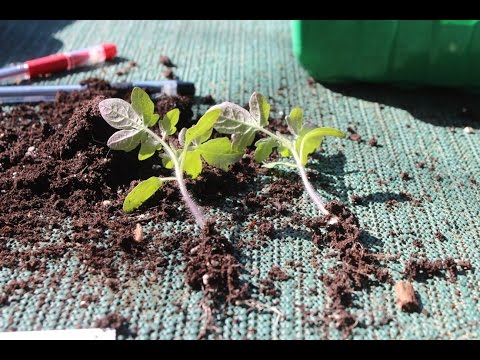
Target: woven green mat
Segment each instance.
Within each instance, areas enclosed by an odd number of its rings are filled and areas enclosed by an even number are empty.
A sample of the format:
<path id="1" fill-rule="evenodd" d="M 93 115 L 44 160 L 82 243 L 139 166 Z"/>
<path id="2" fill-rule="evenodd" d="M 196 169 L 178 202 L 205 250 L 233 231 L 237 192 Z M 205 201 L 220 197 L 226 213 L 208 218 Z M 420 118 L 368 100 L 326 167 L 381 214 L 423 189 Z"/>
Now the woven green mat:
<path id="1" fill-rule="evenodd" d="M 0 65 L 64 50 L 71 50 L 104 42 L 118 43 L 120 57 L 139 63 L 127 76 L 117 76 L 116 71 L 125 66 L 125 62 L 48 78 L 44 83 L 74 83 L 92 75 L 114 81 L 162 79 L 159 54 L 167 54 L 178 66 L 174 72 L 182 79 L 195 82 L 198 95 L 210 94 L 217 100 L 229 100 L 244 105 L 254 90 L 276 98 L 276 112 L 287 112 L 294 106 L 303 106 L 307 119 L 344 130 L 352 125 L 366 141 L 375 135 L 382 147 L 377 148 L 347 140 L 327 140 L 322 161 L 313 161 L 312 168 L 321 172 L 331 185 L 326 191 L 318 183 L 313 183 L 328 200 L 338 199 L 347 203 L 356 214 L 367 233 L 367 245 L 388 254 L 400 255 L 399 262 L 388 265 L 395 280 L 399 280 L 405 263 L 411 255 L 421 251 L 411 243 L 418 238 L 424 245 L 424 253 L 430 259 L 450 257 L 472 261 L 474 270 L 458 277 L 456 283 L 437 277 L 414 285 L 429 315 L 403 313 L 396 308 L 394 289 L 388 284 L 357 293 L 354 311 L 367 326 L 353 330 L 354 339 L 464 339 L 479 338 L 480 254 L 480 187 L 469 181 L 473 177 L 480 182 L 480 123 L 463 113 L 461 108 L 475 99 L 446 93 L 398 90 L 372 86 L 359 86 L 340 89 L 307 84 L 307 75 L 296 62 L 291 51 L 290 27 L 288 21 L 32 21 L 24 22 L 2 21 L 0 25 Z M 94 327 L 96 320 L 115 311 L 128 318 L 139 339 L 195 339 L 201 327 L 200 293 L 191 291 L 184 281 L 182 267 L 173 260 L 181 254 L 173 254 L 156 286 L 148 285 L 141 279 L 130 285 L 119 295 L 88 277 L 82 282 L 72 282 L 71 276 L 80 265 L 77 259 L 51 260 L 52 274 L 66 268 L 66 274 L 56 289 L 47 281 L 0 308 L 0 331 Z M 260 301 L 278 308 L 286 317 L 277 323 L 275 314 L 238 307 L 227 307 L 226 316 L 218 316 L 219 336 L 225 339 L 296 339 L 343 338 L 333 325 L 327 328 L 316 326 L 317 320 L 307 311 L 323 310 L 327 304 L 325 289 L 319 277 L 331 264 L 324 263 L 325 249 L 314 255 L 312 242 L 299 231 L 285 231 L 259 249 L 242 248 L 247 277 L 255 284 L 265 278 L 273 265 L 279 265 L 293 277 L 289 280 L 277 283 L 282 295 L 277 299 L 259 297 Z M 386 201 L 403 191 L 410 193 L 416 198 L 427 199 L 418 207 L 407 201 L 388 208 Z M 0 269 L 0 291 L 11 279 L 27 279 L 28 271 Z M 296 213 L 306 216 L 315 215 L 315 208 L 305 197 L 293 205 Z M 99 295 L 99 302 L 80 307 L 81 296 L 86 294 Z M 418 160 L 432 164 L 431 156 L 437 159 L 435 172 L 415 167 Z M 353 193 L 368 198 L 364 206 L 353 206 L 349 200 Z M 182 229 L 182 223 L 150 224 L 162 229 Z M 407 171 L 414 179 L 403 182 L 398 174 Z M 304 263 L 302 268 L 292 268 L 286 263 L 291 260 Z M 463 127 L 468 124 L 477 130 L 474 134 L 463 133 Z M 434 235 L 438 230 L 446 236 L 446 241 L 437 241 Z M 290 219 L 272 221 L 278 229 Z M 312 267 L 313 257 L 319 262 L 319 269 Z M 444 181 L 436 181 L 435 174 L 440 175 Z M 386 179 L 388 183 L 382 185 L 377 179 Z M 312 296 L 311 288 L 319 293 Z M 382 325 L 386 318 L 393 319 Z M 253 236 L 247 232 L 242 237 Z"/>

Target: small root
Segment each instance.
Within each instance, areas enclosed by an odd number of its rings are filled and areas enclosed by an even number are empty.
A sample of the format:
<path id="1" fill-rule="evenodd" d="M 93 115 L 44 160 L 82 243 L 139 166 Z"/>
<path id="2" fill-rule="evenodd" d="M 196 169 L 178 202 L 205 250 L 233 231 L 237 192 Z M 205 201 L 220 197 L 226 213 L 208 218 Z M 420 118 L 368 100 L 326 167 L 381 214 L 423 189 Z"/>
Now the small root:
<path id="1" fill-rule="evenodd" d="M 212 314 L 212 310 L 208 303 L 208 300 L 204 299 L 203 299 L 200 304 L 201 307 L 203 311 L 203 315 L 201 316 L 199 320 L 203 322 L 203 325 L 199 332 L 198 337 L 197 335 L 197 340 L 201 340 L 202 339 L 207 335 L 212 332 L 218 333 L 220 332 L 219 328 L 214 325 L 213 315 Z"/>
<path id="2" fill-rule="evenodd" d="M 250 299 L 246 300 L 238 301 L 237 300 L 236 305 L 245 305 L 249 307 L 250 308 L 260 310 L 268 310 L 277 315 L 275 319 L 273 324 L 276 325 L 280 322 L 281 319 L 285 318 L 285 315 L 279 310 L 275 307 L 268 305 L 262 303 L 256 300 Z"/>

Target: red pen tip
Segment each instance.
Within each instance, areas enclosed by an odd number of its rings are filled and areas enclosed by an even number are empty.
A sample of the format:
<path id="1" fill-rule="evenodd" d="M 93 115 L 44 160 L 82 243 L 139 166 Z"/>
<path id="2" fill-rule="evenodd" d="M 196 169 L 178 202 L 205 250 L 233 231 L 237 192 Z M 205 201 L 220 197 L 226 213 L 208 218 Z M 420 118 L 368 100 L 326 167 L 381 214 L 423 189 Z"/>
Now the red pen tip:
<path id="1" fill-rule="evenodd" d="M 115 44 L 111 43 L 105 43 L 107 44 L 103 44 L 104 52 L 105 52 L 106 60 L 107 60 L 111 59 L 115 57 L 117 52 L 117 48 Z"/>

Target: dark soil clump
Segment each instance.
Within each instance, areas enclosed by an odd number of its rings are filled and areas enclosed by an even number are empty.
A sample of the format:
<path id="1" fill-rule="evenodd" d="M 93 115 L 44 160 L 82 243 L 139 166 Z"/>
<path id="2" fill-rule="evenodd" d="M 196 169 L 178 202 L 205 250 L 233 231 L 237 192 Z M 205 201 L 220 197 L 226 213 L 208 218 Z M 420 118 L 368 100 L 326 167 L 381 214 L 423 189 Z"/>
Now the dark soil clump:
<path id="1" fill-rule="evenodd" d="M 459 272 L 459 268 L 464 271 L 472 269 L 471 262 L 462 260 L 456 261 L 450 257 L 445 259 L 432 260 L 424 259 L 412 259 L 408 261 L 403 272 L 406 279 L 411 280 L 424 281 L 435 276 L 444 277 L 448 273 L 450 281 L 455 281 Z"/>
<path id="2" fill-rule="evenodd" d="M 169 57 L 165 55 L 161 55 L 159 59 L 160 64 L 161 64 L 167 67 L 176 67 L 176 66 Z"/>
<path id="3" fill-rule="evenodd" d="M 283 269 L 278 266 L 273 266 L 269 272 L 268 274 L 270 279 L 273 281 L 285 281 L 291 278 L 291 276 L 286 273 Z"/>
<path id="4" fill-rule="evenodd" d="M 249 296 L 249 285 L 240 283 L 240 274 L 242 266 L 235 256 L 235 250 L 231 242 L 223 236 L 219 235 L 213 226 L 213 223 L 209 223 L 199 238 L 192 238 L 188 241 L 184 242 L 183 251 L 187 262 L 186 269 L 186 281 L 193 288 L 197 290 L 203 290 L 206 295 L 213 300 L 219 303 L 228 302 L 234 304 L 239 300 L 246 300 Z"/>
<path id="5" fill-rule="evenodd" d="M 330 270 L 329 274 L 322 275 L 322 279 L 327 288 L 327 294 L 332 302 L 325 314 L 327 318 L 334 320 L 338 329 L 342 329 L 345 335 L 349 335 L 353 329 L 360 322 L 348 309 L 353 306 L 354 291 L 365 289 L 373 285 L 380 283 L 392 282 L 391 277 L 386 269 L 382 268 L 381 260 L 386 256 L 370 252 L 361 242 L 361 231 L 358 221 L 354 215 L 344 204 L 337 202 L 326 203 L 326 209 L 334 216 L 338 218 L 337 223 L 328 224 L 326 219 L 318 219 L 307 224 L 313 231 L 312 240 L 318 246 L 328 246 L 335 251 L 335 255 L 341 263 Z M 321 231 L 321 227 L 326 227 L 326 234 Z"/>

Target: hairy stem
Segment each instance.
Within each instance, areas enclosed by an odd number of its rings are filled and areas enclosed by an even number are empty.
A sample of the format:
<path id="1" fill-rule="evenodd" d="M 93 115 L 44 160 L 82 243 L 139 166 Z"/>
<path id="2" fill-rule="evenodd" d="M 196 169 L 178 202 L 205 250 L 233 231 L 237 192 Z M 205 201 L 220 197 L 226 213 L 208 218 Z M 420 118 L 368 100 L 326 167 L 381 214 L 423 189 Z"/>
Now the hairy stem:
<path id="1" fill-rule="evenodd" d="M 283 145 L 288 148 L 295 160 L 296 166 L 300 174 L 302 181 L 307 192 L 309 196 L 315 204 L 320 211 L 322 213 L 327 216 L 331 213 L 325 208 L 324 204 L 325 202 L 314 188 L 308 179 L 304 166 L 302 164 L 295 148 L 291 142 L 281 136 L 277 135 L 270 131 L 264 128 L 258 126 L 252 126 L 257 130 L 262 132 L 268 136 L 276 140 Z"/>
<path id="2" fill-rule="evenodd" d="M 186 188 L 185 182 L 183 176 L 183 171 L 180 167 L 177 160 L 175 160 L 175 172 L 177 183 L 185 203 L 194 217 L 197 224 L 202 230 L 206 223 L 205 219 L 197 204 L 195 202 L 191 197 Z"/>
<path id="3" fill-rule="evenodd" d="M 299 157 L 295 150 L 296 149 L 290 149 L 297 165 L 299 172 L 305 188 L 308 194 L 319 210 L 325 215 L 331 215 L 326 209 L 324 205 L 324 201 L 318 193 L 313 187 L 308 179 L 304 166 L 302 165 Z"/>
<path id="4" fill-rule="evenodd" d="M 202 230 L 206 223 L 205 219 L 203 215 L 198 206 L 187 191 L 183 175 L 183 162 L 181 165 L 176 153 L 172 149 L 166 141 L 158 136 L 158 135 L 148 128 L 145 128 L 145 131 L 149 133 L 153 138 L 159 142 L 171 158 L 174 165 L 175 173 L 175 178 L 183 199 L 185 203 L 194 217 L 197 224 Z"/>

